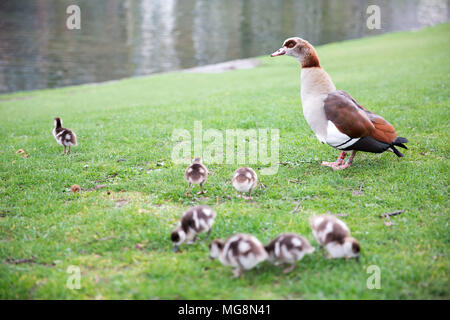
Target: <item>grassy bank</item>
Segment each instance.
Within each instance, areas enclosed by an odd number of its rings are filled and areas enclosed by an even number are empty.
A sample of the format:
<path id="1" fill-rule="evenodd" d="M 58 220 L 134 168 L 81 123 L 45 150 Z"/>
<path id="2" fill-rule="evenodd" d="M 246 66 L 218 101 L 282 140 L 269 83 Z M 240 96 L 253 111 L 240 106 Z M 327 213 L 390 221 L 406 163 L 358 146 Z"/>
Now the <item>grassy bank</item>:
<path id="1" fill-rule="evenodd" d="M 404 159 L 399 159 L 392 154 L 358 154 L 352 167 L 340 173 L 318 165 L 321 160 L 335 160 L 338 152 L 317 141 L 302 115 L 299 93 L 300 68 L 292 58 L 262 58 L 263 64 L 255 69 L 213 74 L 171 73 L 96 85 L 88 85 L 0 96 L 0 298 L 51 299 L 89 298 L 194 299 L 283 299 L 362 298 L 366 299 L 449 298 L 448 220 L 449 124 L 450 23 L 414 32 L 398 33 L 322 46 L 317 49 L 322 64 L 339 88 L 348 92 L 363 105 L 384 117 L 394 125 L 400 135 L 410 140 Z M 281 232 L 291 231 L 304 234 L 316 248 L 307 220 L 314 214 L 340 213 L 362 246 L 361 262 L 324 259 L 320 251 L 305 258 L 294 272 L 284 276 L 279 269 L 265 263 L 238 280 L 231 277 L 231 270 L 208 258 L 207 242 L 201 242 L 173 254 L 169 235 L 183 210 L 198 203 L 210 204 L 219 213 L 211 237 L 226 237 L 236 232 L 248 232 L 267 242 Z M 236 198 L 230 180 L 237 165 L 209 165 L 213 174 L 206 185 L 207 197 L 185 197 L 184 165 L 172 164 L 171 154 L 174 143 L 171 139 L 173 129 L 188 129 L 192 133 L 195 120 L 202 120 L 203 129 L 280 128 L 280 168 L 276 175 L 259 177 L 265 187 L 256 190 L 254 203 Z M 55 115 L 78 134 L 79 145 L 70 156 L 63 156 L 51 133 Z M 378 265 L 381 271 L 381 290 L 369 290 L 366 286 L 369 265 Z M 79 266 L 81 271 L 81 290 L 71 290 L 66 287 L 69 265 Z M 74 183 L 86 189 L 105 183 L 107 188 L 75 194 L 66 191 Z M 405 212 L 388 220 L 379 218 L 380 214 L 401 209 Z M 290 214 L 299 201 L 303 201 L 300 212 Z M 362 195 L 353 193 L 362 185 Z M 23 148 L 27 156 L 14 152 Z"/>

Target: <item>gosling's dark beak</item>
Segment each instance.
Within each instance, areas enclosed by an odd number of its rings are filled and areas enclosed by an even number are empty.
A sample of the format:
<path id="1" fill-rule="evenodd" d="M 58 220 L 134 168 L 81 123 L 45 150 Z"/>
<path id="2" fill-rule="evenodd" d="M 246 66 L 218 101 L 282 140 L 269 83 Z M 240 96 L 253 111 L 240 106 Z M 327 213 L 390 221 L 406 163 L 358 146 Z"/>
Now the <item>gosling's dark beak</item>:
<path id="1" fill-rule="evenodd" d="M 279 49 L 270 55 L 272 57 L 278 56 L 286 54 L 286 53 L 285 49 L 281 48 Z"/>
<path id="2" fill-rule="evenodd" d="M 357 263 L 360 263 L 360 259 L 359 256 L 356 256 L 355 259 Z"/>
<path id="3" fill-rule="evenodd" d="M 176 245 L 174 245 L 173 250 L 173 252 L 178 252 L 178 246 Z"/>
<path id="4" fill-rule="evenodd" d="M 210 258 L 209 256 L 210 260 L 214 260 L 214 258 L 210 256 Z"/>

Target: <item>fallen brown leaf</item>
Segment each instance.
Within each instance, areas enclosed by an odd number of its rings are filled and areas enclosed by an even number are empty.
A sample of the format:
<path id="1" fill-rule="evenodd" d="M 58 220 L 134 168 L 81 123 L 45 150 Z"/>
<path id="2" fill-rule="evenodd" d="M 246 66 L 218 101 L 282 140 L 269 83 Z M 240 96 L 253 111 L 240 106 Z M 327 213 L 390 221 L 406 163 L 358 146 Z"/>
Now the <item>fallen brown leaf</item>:
<path id="1" fill-rule="evenodd" d="M 121 199 L 115 202 L 116 206 L 117 207 L 121 207 L 129 203 L 130 202 L 126 199 Z"/>
<path id="2" fill-rule="evenodd" d="M 71 186 L 70 190 L 74 193 L 80 192 L 81 191 L 81 187 L 79 185 L 75 184 Z"/>

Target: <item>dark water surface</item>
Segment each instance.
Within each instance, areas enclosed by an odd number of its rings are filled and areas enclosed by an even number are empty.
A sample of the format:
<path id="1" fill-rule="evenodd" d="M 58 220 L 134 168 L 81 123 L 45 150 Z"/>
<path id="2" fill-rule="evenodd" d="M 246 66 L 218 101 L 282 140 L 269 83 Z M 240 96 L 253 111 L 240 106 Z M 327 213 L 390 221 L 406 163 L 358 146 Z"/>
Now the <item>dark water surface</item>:
<path id="1" fill-rule="evenodd" d="M 0 93 L 24 90 L 58 87 L 75 84 L 104 81 L 186 68 L 236 59 L 268 54 L 277 49 L 285 38 L 292 36 L 301 36 L 316 45 L 336 41 L 367 36 L 392 31 L 413 29 L 448 21 L 450 5 L 448 0 L 315 0 L 80 0 L 0 0 Z M 77 4 L 81 9 L 81 30 L 68 30 L 66 26 L 66 7 L 71 4 Z M 381 8 L 381 30 L 369 30 L 366 25 L 367 7 L 374 4 Z"/>

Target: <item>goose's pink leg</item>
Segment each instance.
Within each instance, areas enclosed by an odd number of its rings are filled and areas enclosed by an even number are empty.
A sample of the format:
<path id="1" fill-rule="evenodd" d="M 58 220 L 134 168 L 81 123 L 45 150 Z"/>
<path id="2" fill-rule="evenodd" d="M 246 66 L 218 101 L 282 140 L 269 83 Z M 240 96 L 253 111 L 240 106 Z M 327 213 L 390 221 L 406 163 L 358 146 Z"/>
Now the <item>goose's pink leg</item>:
<path id="1" fill-rule="evenodd" d="M 355 156 L 357 151 L 353 151 L 351 155 L 348 159 L 345 164 L 343 164 L 336 166 L 332 166 L 333 170 L 342 170 L 348 168 L 353 162 L 353 160 Z"/>
<path id="2" fill-rule="evenodd" d="M 336 161 L 337 162 L 325 162 L 325 161 L 320 164 L 323 166 L 334 167 L 341 166 L 343 163 L 346 156 L 346 152 L 344 151 L 342 151 L 340 155 Z"/>

